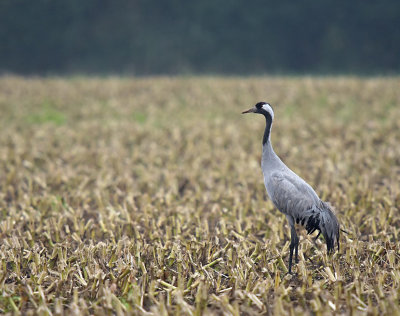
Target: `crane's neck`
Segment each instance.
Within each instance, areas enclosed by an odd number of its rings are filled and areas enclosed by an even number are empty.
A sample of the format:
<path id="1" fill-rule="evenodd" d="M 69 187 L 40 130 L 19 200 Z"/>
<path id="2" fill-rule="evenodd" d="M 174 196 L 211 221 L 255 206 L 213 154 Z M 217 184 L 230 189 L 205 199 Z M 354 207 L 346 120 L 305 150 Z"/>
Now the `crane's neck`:
<path id="1" fill-rule="evenodd" d="M 263 146 L 265 146 L 268 142 L 270 147 L 271 146 L 270 141 L 270 135 L 272 124 L 272 119 L 271 115 L 267 112 L 266 112 L 264 113 L 263 113 L 266 119 L 266 125 L 263 138 Z"/>
<path id="2" fill-rule="evenodd" d="M 278 156 L 275 153 L 272 146 L 270 138 L 270 134 L 272 125 L 272 118 L 270 114 L 266 113 L 264 115 L 266 119 L 266 125 L 263 138 L 262 164 L 264 174 L 268 170 L 273 170 L 281 165 L 282 163 Z"/>

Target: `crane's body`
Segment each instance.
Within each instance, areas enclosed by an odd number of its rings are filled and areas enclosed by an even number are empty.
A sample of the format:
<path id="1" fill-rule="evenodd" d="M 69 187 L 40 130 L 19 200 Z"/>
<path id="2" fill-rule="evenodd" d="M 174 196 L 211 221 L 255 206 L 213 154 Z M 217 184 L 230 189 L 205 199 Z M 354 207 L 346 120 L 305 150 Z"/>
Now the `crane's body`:
<path id="1" fill-rule="evenodd" d="M 258 102 L 255 107 L 242 113 L 254 113 L 263 114 L 266 119 L 266 126 L 263 139 L 262 158 L 261 165 L 264 178 L 264 182 L 268 195 L 275 206 L 280 211 L 287 217 L 291 230 L 291 238 L 289 262 L 289 273 L 291 273 L 293 250 L 295 254 L 296 263 L 298 260 L 298 246 L 299 240 L 296 233 L 295 227 L 295 223 L 305 226 L 306 230 L 310 234 L 317 230 L 322 233 L 326 241 L 328 253 L 333 251 L 335 240 L 339 250 L 339 224 L 329 204 L 322 201 L 310 185 L 285 165 L 275 153 L 272 147 L 270 139 L 270 133 L 274 116 L 273 110 L 269 104 L 264 102 Z"/>

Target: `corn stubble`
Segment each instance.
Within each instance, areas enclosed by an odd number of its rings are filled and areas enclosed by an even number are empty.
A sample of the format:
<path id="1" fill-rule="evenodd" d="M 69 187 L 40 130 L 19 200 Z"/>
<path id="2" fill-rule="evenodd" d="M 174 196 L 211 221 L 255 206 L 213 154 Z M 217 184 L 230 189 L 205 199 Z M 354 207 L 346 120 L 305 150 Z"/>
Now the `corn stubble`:
<path id="1" fill-rule="evenodd" d="M 399 258 L 400 196 L 400 81 L 396 78 L 176 78 L 121 79 L 117 78 L 27 79 L 9 76 L 0 78 L 1 131 L 0 136 L 0 259 L 0 313 L 48 314 L 57 315 L 68 314 L 219 315 L 347 314 L 400 314 L 400 262 Z M 295 276 L 286 275 L 290 236 L 287 221 L 267 199 L 259 163 L 264 122 L 260 117 L 244 118 L 238 113 L 261 100 L 270 102 L 274 106 L 276 117 L 272 137 L 275 150 L 290 167 L 309 182 L 323 199 L 332 203 L 342 224 L 351 234 L 341 234 L 341 251 L 328 258 L 322 237 L 316 243 L 301 230 L 300 261 L 294 268 Z"/>

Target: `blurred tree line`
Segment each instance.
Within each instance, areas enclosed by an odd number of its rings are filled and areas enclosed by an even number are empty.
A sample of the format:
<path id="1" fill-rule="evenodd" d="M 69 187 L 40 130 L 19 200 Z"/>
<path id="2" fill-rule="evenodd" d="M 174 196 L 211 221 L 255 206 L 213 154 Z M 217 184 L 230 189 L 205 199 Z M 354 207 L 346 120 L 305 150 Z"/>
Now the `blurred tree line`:
<path id="1" fill-rule="evenodd" d="M 11 72 L 25 74 L 43 74 L 86 73 L 106 74 L 111 73 L 134 74 L 219 73 L 229 74 L 296 73 L 398 73 L 400 69 L 400 0 L 365 1 L 321 0 L 278 1 L 254 0 L 250 1 L 224 0 L 180 1 L 139 0 L 0 0 L 0 72 Z"/>

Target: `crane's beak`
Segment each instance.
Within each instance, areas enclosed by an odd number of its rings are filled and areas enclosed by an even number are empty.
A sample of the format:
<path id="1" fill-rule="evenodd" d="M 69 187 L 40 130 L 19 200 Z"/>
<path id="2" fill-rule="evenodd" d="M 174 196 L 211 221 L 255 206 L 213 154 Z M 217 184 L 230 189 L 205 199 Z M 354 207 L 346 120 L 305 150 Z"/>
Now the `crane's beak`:
<path id="1" fill-rule="evenodd" d="M 250 113 L 254 113 L 258 110 L 256 109 L 258 108 L 254 107 L 250 109 L 242 112 L 242 114 Z"/>

